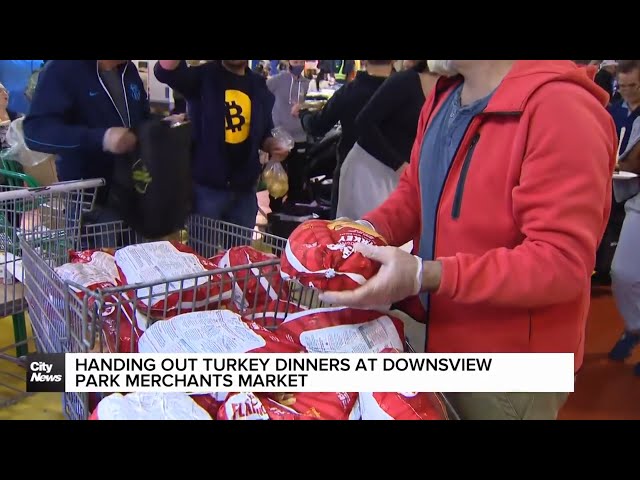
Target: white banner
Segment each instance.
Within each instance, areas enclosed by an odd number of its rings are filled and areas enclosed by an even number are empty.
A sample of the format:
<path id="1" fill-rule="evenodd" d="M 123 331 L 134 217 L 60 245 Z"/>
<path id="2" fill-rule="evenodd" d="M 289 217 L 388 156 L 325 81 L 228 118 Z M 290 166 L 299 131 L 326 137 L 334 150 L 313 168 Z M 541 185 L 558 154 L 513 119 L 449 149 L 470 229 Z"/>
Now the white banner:
<path id="1" fill-rule="evenodd" d="M 443 354 L 268 354 L 90 354 L 66 354 L 64 378 L 66 392 L 173 392 L 196 393 L 231 392 L 479 392 L 574 392 L 574 354 Z"/>

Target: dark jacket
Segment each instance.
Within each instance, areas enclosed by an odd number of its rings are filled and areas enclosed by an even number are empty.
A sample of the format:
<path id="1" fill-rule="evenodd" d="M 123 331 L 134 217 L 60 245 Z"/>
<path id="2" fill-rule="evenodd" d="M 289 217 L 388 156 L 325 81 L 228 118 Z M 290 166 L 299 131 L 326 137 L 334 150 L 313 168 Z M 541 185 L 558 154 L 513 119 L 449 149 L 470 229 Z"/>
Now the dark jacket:
<path id="1" fill-rule="evenodd" d="M 65 181 L 92 178 L 104 178 L 109 186 L 113 172 L 113 166 L 116 156 L 103 151 L 103 136 L 109 127 L 130 127 L 134 128 L 150 117 L 150 110 L 146 91 L 135 65 L 131 61 L 119 67 L 125 88 L 128 116 L 122 119 L 99 75 L 97 60 L 52 60 L 47 62 L 39 77 L 30 110 L 23 124 L 26 145 L 33 150 L 58 155 L 56 164 L 59 181 Z"/>
<path id="2" fill-rule="evenodd" d="M 354 80 L 339 88 L 329 100 L 322 110 L 316 112 L 300 111 L 300 117 L 304 130 L 311 135 L 317 137 L 323 136 L 339 122 L 342 128 L 342 133 L 338 149 L 339 163 L 344 160 L 356 141 L 357 135 L 355 121 L 358 114 L 387 77 L 375 77 L 364 71 L 359 71 Z"/>
<path id="3" fill-rule="evenodd" d="M 267 87 L 265 78 L 247 68 L 245 74 L 249 76 L 251 87 L 251 126 L 249 136 L 249 156 L 243 164 L 228 162 L 225 144 L 225 90 L 221 82 L 223 66 L 216 61 L 189 68 L 184 60 L 176 69 L 171 71 L 163 69 L 158 61 L 154 68 L 155 77 L 161 82 L 180 92 L 187 100 L 189 118 L 193 124 L 193 149 L 192 170 L 194 181 L 203 186 L 219 189 L 247 190 L 256 188 L 262 168 L 259 159 L 259 150 L 263 143 L 271 134 L 273 128 L 272 113 L 274 97 Z"/>

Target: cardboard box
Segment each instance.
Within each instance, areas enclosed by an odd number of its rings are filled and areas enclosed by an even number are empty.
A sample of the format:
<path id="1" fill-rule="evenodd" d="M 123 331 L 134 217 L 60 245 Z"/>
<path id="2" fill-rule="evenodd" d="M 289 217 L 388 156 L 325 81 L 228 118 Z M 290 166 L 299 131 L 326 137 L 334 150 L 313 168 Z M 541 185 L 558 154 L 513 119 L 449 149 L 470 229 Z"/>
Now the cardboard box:
<path id="1" fill-rule="evenodd" d="M 34 178 L 37 183 L 41 186 L 47 186 L 57 182 L 58 181 L 55 163 L 55 155 L 50 155 L 47 160 L 44 161 L 33 167 L 23 167 L 24 173 Z"/>

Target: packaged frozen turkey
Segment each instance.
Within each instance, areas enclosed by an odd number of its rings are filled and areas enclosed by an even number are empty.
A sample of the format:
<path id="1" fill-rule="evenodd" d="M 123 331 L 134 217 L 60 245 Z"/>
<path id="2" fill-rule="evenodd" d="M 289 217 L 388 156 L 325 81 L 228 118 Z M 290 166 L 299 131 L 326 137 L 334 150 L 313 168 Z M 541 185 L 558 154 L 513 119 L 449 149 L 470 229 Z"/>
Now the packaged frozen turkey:
<path id="1" fill-rule="evenodd" d="M 136 392 L 125 395 L 117 393 L 111 394 L 100 401 L 90 417 L 90 420 L 212 420 L 211 416 L 188 395 L 181 393 L 164 393 Z"/>
<path id="2" fill-rule="evenodd" d="M 250 392 L 231 392 L 218 410 L 217 419 L 220 420 L 269 420 L 269 416 L 265 407 L 260 399 L 254 394 Z"/>
<path id="3" fill-rule="evenodd" d="M 249 246 L 239 246 L 228 249 L 217 263 L 220 268 L 226 269 L 257 264 L 264 262 L 273 262 L 269 265 L 264 265 L 260 267 L 254 267 L 228 272 L 227 274 L 234 283 L 233 298 L 237 308 L 241 311 L 248 309 L 259 308 L 270 301 L 288 297 L 288 290 L 280 275 L 278 257 L 272 254 L 265 253 Z"/>
<path id="4" fill-rule="evenodd" d="M 392 392 L 388 393 L 372 392 L 361 392 L 359 398 L 361 420 L 448 420 L 446 408 L 438 394 L 421 392 Z"/>
<path id="5" fill-rule="evenodd" d="M 69 252 L 69 262 L 55 268 L 56 273 L 64 282 L 69 282 L 72 289 L 77 296 L 82 299 L 84 295 L 83 291 L 76 286 L 78 285 L 90 291 L 96 291 L 102 289 L 112 288 L 118 286 L 120 281 L 119 274 L 114 256 L 112 251 L 94 249 L 96 250 L 76 251 Z M 92 302 L 93 298 L 88 301 Z"/>
<path id="6" fill-rule="evenodd" d="M 137 300 L 137 309 L 145 316 L 155 318 L 167 318 L 179 312 L 190 311 L 214 307 L 221 301 L 232 298 L 232 283 L 223 279 L 218 275 L 202 275 L 209 271 L 220 268 L 216 264 L 197 254 L 190 248 L 177 241 L 160 241 L 127 246 L 115 252 L 115 260 L 120 273 L 121 282 L 126 285 L 153 284 L 152 288 L 146 287 L 138 287 L 134 293 Z M 172 279 L 191 276 L 196 278 L 178 281 Z"/>
<path id="7" fill-rule="evenodd" d="M 354 244 L 361 243 L 380 246 L 388 245 L 386 240 L 376 232 L 360 224 L 352 222 L 317 220 L 305 221 L 294 230 L 288 239 L 285 250 L 281 256 L 281 273 L 284 279 L 294 279 L 303 285 L 322 290 L 337 291 L 352 290 L 362 285 L 378 271 L 380 264 L 354 251 Z"/>
<path id="8" fill-rule="evenodd" d="M 405 339 L 403 322 L 391 313 L 374 310 L 363 310 L 344 307 L 332 307 L 312 309 L 288 315 L 284 322 L 275 330 L 282 337 L 301 346 L 306 351 L 312 353 L 379 353 L 388 348 L 404 351 Z"/>
<path id="9" fill-rule="evenodd" d="M 448 412 L 440 394 L 428 392 L 361 392 L 359 396 L 359 404 L 361 420 L 448 420 Z M 397 349 L 389 348 L 380 353 L 403 353 Z"/>
<path id="10" fill-rule="evenodd" d="M 243 312 L 243 319 L 249 321 L 254 321 L 267 328 L 276 327 L 282 323 L 288 315 L 306 310 L 306 307 L 295 303 L 288 302 L 285 300 L 272 300 L 266 305 L 260 306 L 253 310 L 247 310 Z"/>
<path id="11" fill-rule="evenodd" d="M 138 348 L 140 353 L 294 353 L 302 351 L 298 346 L 254 322 L 243 321 L 239 315 L 228 310 L 213 310 L 182 314 L 165 321 L 156 322 L 147 329 L 140 338 Z"/>
<path id="12" fill-rule="evenodd" d="M 275 402 L 280 406 L 309 419 L 324 420 L 350 420 L 359 419 L 360 413 L 358 405 L 358 394 L 351 392 L 320 392 L 316 393 L 306 392 L 298 392 L 294 393 L 268 393 L 263 395 Z"/>

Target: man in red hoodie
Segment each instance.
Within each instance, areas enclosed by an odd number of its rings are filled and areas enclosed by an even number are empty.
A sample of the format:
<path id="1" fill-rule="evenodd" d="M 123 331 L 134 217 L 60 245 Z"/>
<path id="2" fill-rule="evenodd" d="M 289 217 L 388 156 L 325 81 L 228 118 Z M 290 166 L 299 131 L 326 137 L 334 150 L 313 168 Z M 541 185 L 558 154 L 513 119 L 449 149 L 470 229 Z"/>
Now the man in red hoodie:
<path id="1" fill-rule="evenodd" d="M 573 352 L 576 372 L 583 362 L 585 327 L 590 301 L 590 281 L 597 247 L 606 226 L 611 206 L 611 187 L 617 147 L 616 128 L 605 108 L 609 96 L 593 82 L 594 69 L 579 68 L 573 61 L 431 60 L 430 70 L 443 74 L 423 108 L 409 168 L 405 169 L 399 185 L 385 203 L 361 219 L 382 234 L 393 247 L 358 246 L 359 252 L 382 263 L 379 273 L 362 287 L 350 292 L 323 292 L 321 299 L 330 303 L 354 306 L 393 304 L 419 294 L 422 320 L 427 323 L 426 351 L 437 353 L 538 352 Z M 568 393 L 459 393 L 448 395 L 463 419 L 555 418 Z M 414 244 L 413 255 L 396 248 L 412 240 Z"/>

